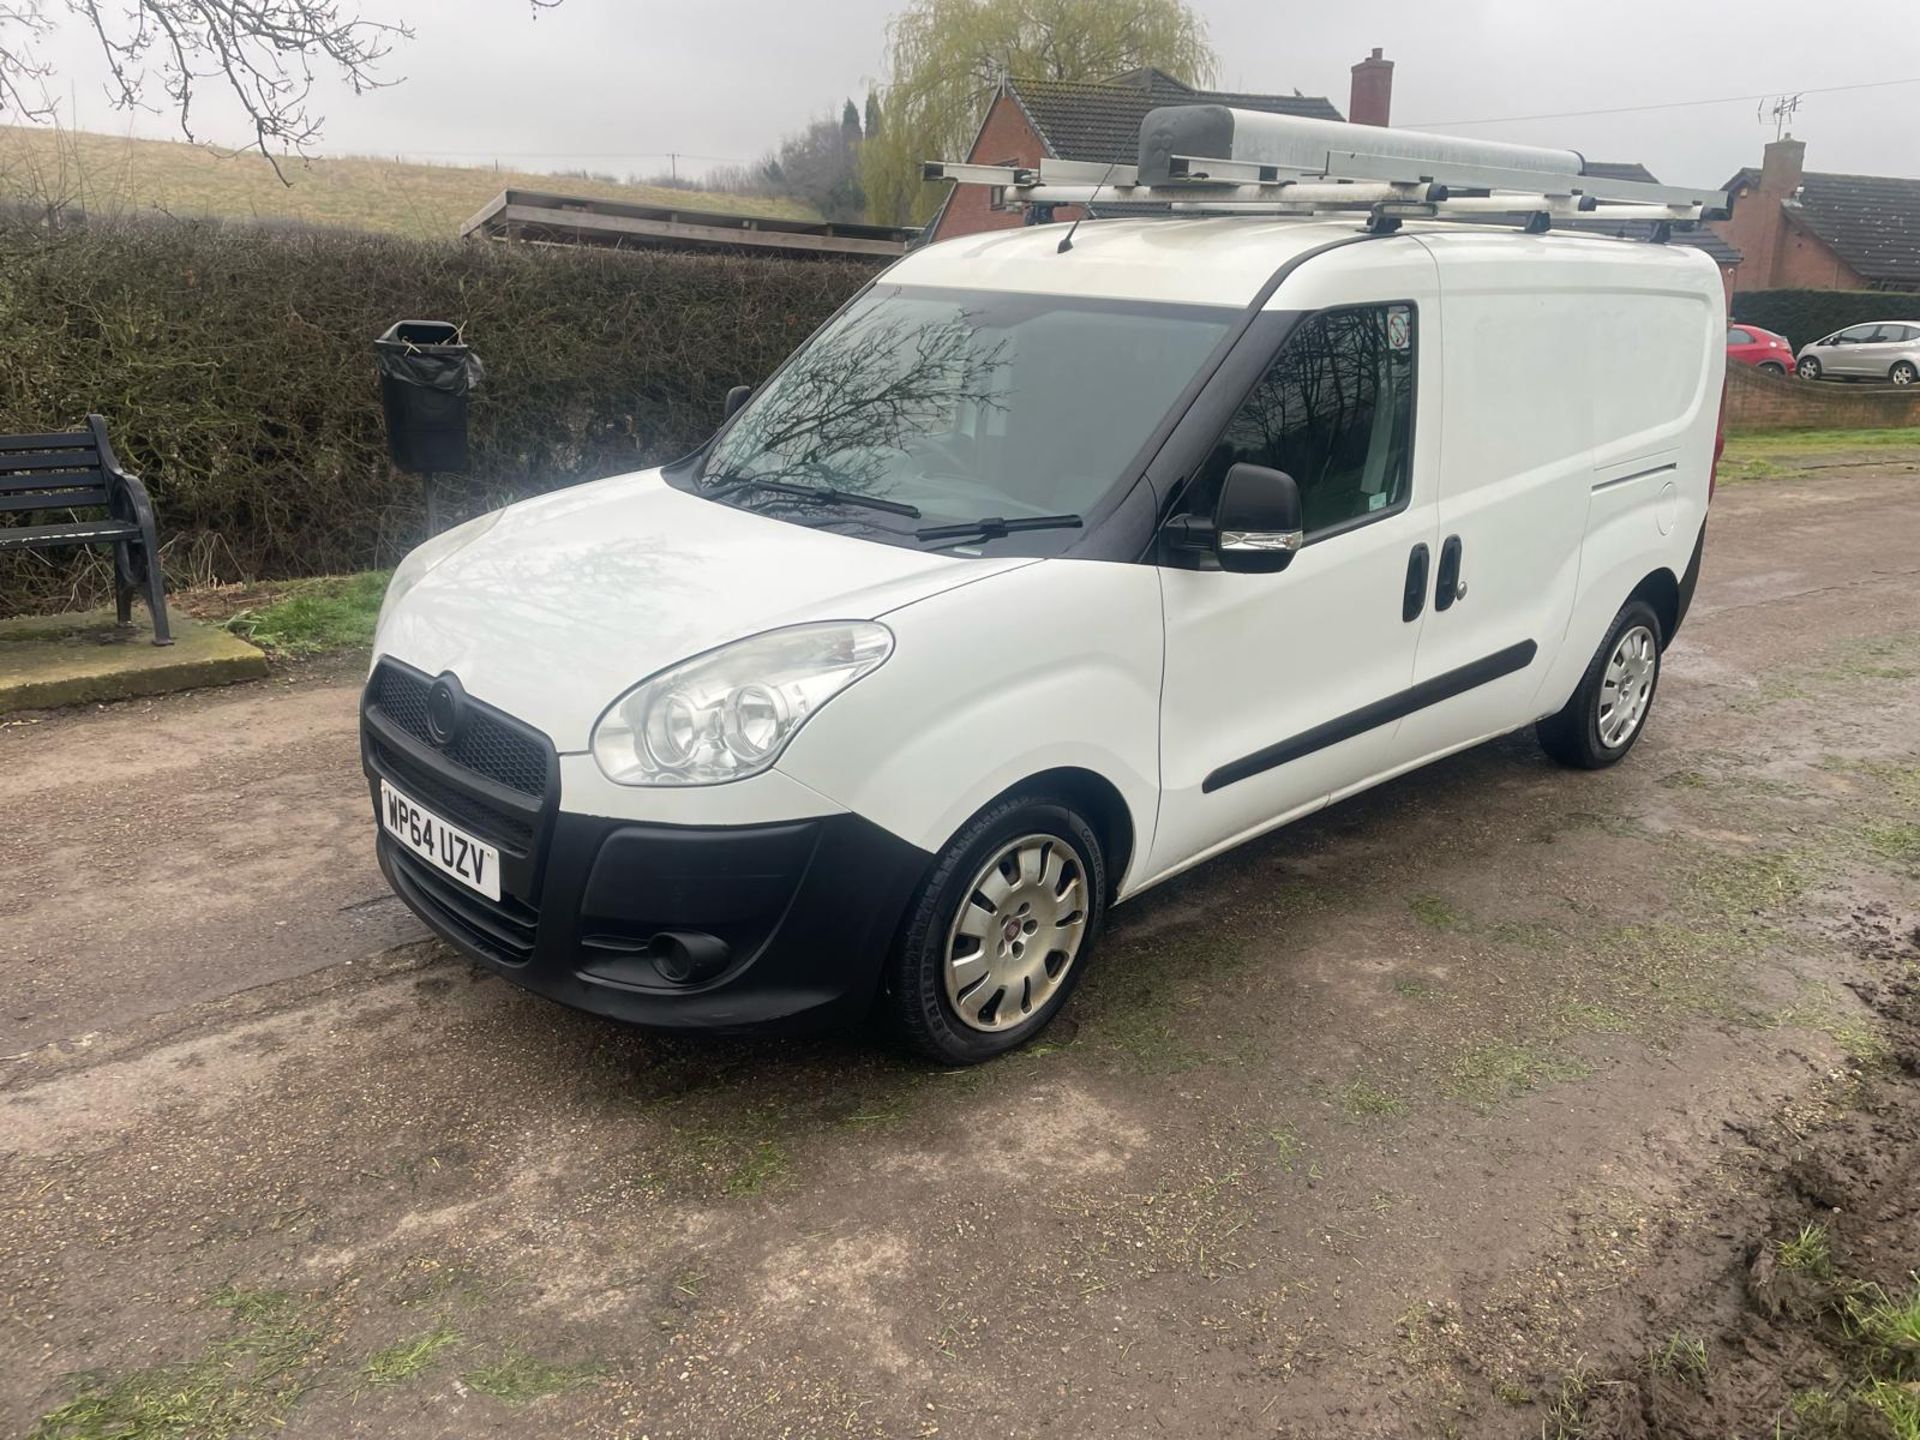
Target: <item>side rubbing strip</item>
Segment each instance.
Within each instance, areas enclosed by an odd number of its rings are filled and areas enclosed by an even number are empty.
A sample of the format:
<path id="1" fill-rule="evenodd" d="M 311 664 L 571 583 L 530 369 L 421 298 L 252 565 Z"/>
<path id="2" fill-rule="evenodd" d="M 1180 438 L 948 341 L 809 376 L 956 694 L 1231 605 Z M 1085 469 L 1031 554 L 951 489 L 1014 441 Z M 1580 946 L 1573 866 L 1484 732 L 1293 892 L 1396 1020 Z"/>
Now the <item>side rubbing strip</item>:
<path id="1" fill-rule="evenodd" d="M 1592 485 L 1591 492 L 1598 493 L 1622 485 L 1657 475 L 1677 471 L 1677 463 L 1668 463 L 1653 468 L 1606 480 Z"/>
<path id="2" fill-rule="evenodd" d="M 1509 647 L 1483 659 L 1442 674 L 1212 771 L 1201 784 L 1205 794 L 1291 762 L 1528 667 L 1538 650 L 1531 639 Z"/>

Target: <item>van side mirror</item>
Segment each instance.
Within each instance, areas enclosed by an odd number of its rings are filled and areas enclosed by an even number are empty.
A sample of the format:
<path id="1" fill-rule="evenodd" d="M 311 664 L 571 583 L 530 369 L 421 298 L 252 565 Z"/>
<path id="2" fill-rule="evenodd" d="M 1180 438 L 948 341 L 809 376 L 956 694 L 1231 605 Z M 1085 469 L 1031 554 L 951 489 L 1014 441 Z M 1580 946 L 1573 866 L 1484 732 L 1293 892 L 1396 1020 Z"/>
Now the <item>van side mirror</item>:
<path id="1" fill-rule="evenodd" d="M 722 420 L 723 424 L 737 413 L 752 396 L 752 386 L 738 385 L 729 389 L 725 399 Z"/>
<path id="2" fill-rule="evenodd" d="M 1234 464 L 1225 476 L 1214 516 L 1214 547 L 1222 570 L 1241 573 L 1269 573 L 1284 570 L 1304 541 L 1302 506 L 1297 484 L 1291 476 L 1279 470 L 1244 462 Z"/>

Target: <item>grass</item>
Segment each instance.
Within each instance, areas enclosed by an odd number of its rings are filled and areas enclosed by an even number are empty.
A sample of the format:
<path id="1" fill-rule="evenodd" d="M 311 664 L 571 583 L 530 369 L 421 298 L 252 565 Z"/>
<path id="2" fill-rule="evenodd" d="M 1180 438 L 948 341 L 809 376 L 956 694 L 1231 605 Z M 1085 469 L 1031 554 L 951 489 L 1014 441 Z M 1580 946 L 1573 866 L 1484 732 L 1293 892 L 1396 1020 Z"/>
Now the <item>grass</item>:
<path id="1" fill-rule="evenodd" d="M 316 1309 L 283 1292 L 228 1289 L 213 1296 L 213 1304 L 228 1313 L 233 1329 L 188 1361 L 143 1368 L 113 1378 L 97 1372 L 71 1377 L 76 1393 L 71 1400 L 42 1416 L 30 1433 L 31 1440 L 219 1440 L 278 1427 L 305 1391 L 327 1345 L 326 1326 Z"/>
<path id="2" fill-rule="evenodd" d="M 1774 479 L 1807 472 L 1826 457 L 1846 457 L 1867 465 L 1871 459 L 1857 452 L 1920 450 L 1920 426 L 1853 430 L 1796 430 L 1729 436 L 1717 473 L 1720 481 L 1735 483 Z"/>
<path id="3" fill-rule="evenodd" d="M 1410 911 L 1417 921 L 1428 928 L 1443 931 L 1459 930 L 1467 924 L 1468 916 L 1443 897 L 1435 894 L 1426 893 L 1414 896 L 1408 903 Z"/>
<path id="4" fill-rule="evenodd" d="M 498 1399 L 518 1403 L 539 1399 L 589 1383 L 604 1373 L 604 1367 L 596 1364 L 560 1365 L 542 1361 L 518 1350 L 509 1350 L 493 1362 L 466 1372 L 463 1379 L 470 1388 Z"/>
<path id="5" fill-rule="evenodd" d="M 1649 1367 L 1657 1376 L 1698 1384 L 1704 1383 L 1709 1373 L 1709 1363 L 1706 1342 L 1701 1338 L 1676 1332 L 1649 1358 Z"/>
<path id="6" fill-rule="evenodd" d="M 809 208 L 792 200 L 696 191 L 483 167 L 409 163 L 378 157 L 345 157 L 283 162 L 289 185 L 257 154 L 228 157 L 211 148 L 175 141 L 142 140 L 37 127 L 0 126 L 0 194 L 67 201 L 97 216 L 160 210 L 173 216 L 305 222 L 426 238 L 457 238 L 461 225 L 506 187 L 629 202 L 796 219 L 817 219 Z"/>
<path id="7" fill-rule="evenodd" d="M 363 1364 L 362 1375 L 370 1384 L 387 1385 L 403 1383 L 423 1373 L 444 1350 L 458 1342 L 458 1334 L 444 1324 L 411 1339 L 402 1341 L 373 1352 Z"/>
<path id="8" fill-rule="evenodd" d="M 370 647 L 390 572 L 371 571 L 341 576 L 329 576 L 290 582 L 278 588 L 276 597 L 262 606 L 242 610 L 225 620 L 226 629 L 280 657 L 308 657 L 333 651 Z"/>
<path id="9" fill-rule="evenodd" d="M 1535 1045 L 1492 1042 L 1470 1047 L 1454 1060 L 1447 1089 L 1450 1095 L 1477 1105 L 1486 1105 L 1550 1084 L 1565 1083 L 1585 1078 L 1592 1070 L 1576 1057 L 1562 1055 Z"/>
<path id="10" fill-rule="evenodd" d="M 1397 1116 L 1407 1109 L 1405 1100 L 1377 1085 L 1364 1076 L 1350 1082 L 1338 1092 L 1338 1100 L 1350 1114 L 1360 1118 L 1377 1118 Z"/>
<path id="11" fill-rule="evenodd" d="M 1831 1271 L 1831 1255 L 1829 1235 L 1825 1227 L 1816 1221 L 1802 1226 L 1795 1235 L 1777 1243 L 1778 1261 L 1781 1268 L 1804 1273 L 1817 1277 L 1824 1277 Z"/>

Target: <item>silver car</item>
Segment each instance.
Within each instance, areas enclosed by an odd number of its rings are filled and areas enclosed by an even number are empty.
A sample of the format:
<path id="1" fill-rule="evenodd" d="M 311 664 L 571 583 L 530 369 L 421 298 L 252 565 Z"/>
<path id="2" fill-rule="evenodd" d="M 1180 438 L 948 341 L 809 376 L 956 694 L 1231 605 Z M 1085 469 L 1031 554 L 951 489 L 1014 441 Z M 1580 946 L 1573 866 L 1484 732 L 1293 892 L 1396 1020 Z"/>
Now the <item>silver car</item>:
<path id="1" fill-rule="evenodd" d="M 1920 321 L 1883 321 L 1851 326 L 1806 345 L 1798 352 L 1796 374 L 1808 380 L 1854 378 L 1872 379 L 1904 386 L 1920 382 Z"/>

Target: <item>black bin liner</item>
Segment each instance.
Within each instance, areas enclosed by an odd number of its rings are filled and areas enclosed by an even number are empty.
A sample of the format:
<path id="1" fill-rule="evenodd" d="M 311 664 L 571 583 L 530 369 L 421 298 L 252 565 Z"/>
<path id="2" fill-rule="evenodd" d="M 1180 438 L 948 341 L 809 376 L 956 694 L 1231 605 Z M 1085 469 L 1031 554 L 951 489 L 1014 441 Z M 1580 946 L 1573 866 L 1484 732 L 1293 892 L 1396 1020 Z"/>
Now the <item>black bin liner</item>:
<path id="1" fill-rule="evenodd" d="M 460 340 L 458 327 L 446 321 L 399 321 L 374 342 L 390 456 L 400 469 L 418 473 L 465 473 L 468 469 L 468 395 L 480 384 L 484 372 L 479 358 Z"/>

